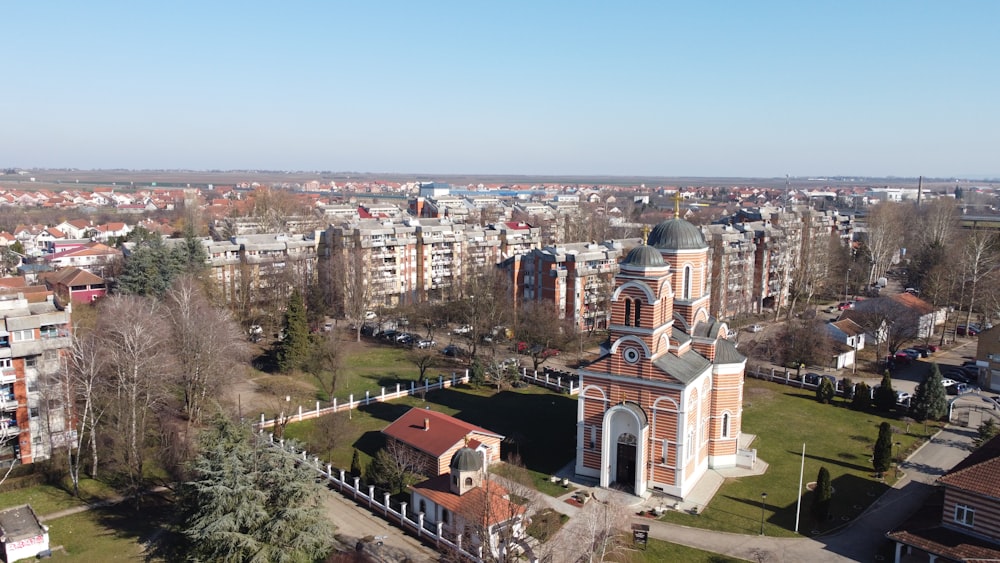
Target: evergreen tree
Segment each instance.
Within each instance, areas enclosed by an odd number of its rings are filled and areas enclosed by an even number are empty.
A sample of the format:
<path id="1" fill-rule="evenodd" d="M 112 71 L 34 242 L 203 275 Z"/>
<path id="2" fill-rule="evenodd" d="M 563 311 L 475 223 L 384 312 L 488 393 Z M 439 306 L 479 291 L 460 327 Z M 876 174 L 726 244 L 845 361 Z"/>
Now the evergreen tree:
<path id="1" fill-rule="evenodd" d="M 894 408 L 896 404 L 896 394 L 892 386 L 892 381 L 888 371 L 886 371 L 883 376 L 880 385 L 876 390 L 874 400 L 876 408 L 882 411 L 888 411 Z"/>
<path id="2" fill-rule="evenodd" d="M 832 494 L 832 485 L 829 471 L 825 467 L 821 467 L 818 473 L 811 510 L 814 517 L 820 522 L 824 522 L 828 518 Z"/>
<path id="3" fill-rule="evenodd" d="M 975 437 L 974 441 L 976 448 L 981 446 L 996 436 L 1000 431 L 1000 427 L 994 422 L 992 418 L 989 418 L 978 427 L 976 439 Z"/>
<path id="4" fill-rule="evenodd" d="M 824 404 L 829 404 L 835 395 L 835 390 L 830 380 L 826 377 L 822 377 L 820 382 L 815 391 L 817 400 Z"/>
<path id="5" fill-rule="evenodd" d="M 880 476 L 890 468 L 892 457 L 892 430 L 889 422 L 883 422 L 879 427 L 879 433 L 873 451 L 873 466 L 876 473 Z"/>
<path id="6" fill-rule="evenodd" d="M 944 417 L 947 412 L 947 398 L 942 376 L 938 365 L 934 363 L 928 376 L 916 388 L 912 402 L 912 413 L 914 418 L 919 421 L 932 420 L 938 420 Z"/>
<path id="7" fill-rule="evenodd" d="M 278 342 L 277 358 L 279 369 L 284 372 L 292 370 L 301 366 L 309 356 L 311 343 L 303 299 L 298 290 L 294 290 L 289 299 L 284 318 L 284 338 Z"/>
<path id="8" fill-rule="evenodd" d="M 189 559 L 199 561 L 243 562 L 247 561 L 312 562 L 326 556 L 332 544 L 332 525 L 323 517 L 319 507 L 319 491 L 309 470 L 296 464 L 293 457 L 261 442 L 247 430 L 226 419 L 218 419 L 214 427 L 200 438 L 201 452 L 192 465 L 194 478 L 182 485 L 180 498 L 185 514 L 181 521 Z"/>
<path id="9" fill-rule="evenodd" d="M 15 242 L 9 247 L 11 251 L 21 255 L 25 255 L 25 249 L 22 242 L 19 240 L 15 240 Z"/>
<path id="10" fill-rule="evenodd" d="M 870 389 L 865 382 L 859 382 L 855 388 L 854 395 L 852 398 L 852 409 L 861 411 L 865 410 L 869 407 L 871 399 L 870 398 Z"/>
<path id="11" fill-rule="evenodd" d="M 362 477 L 363 470 L 361 465 L 359 451 L 355 448 L 353 451 L 352 459 L 350 469 L 350 473 L 352 477 Z"/>

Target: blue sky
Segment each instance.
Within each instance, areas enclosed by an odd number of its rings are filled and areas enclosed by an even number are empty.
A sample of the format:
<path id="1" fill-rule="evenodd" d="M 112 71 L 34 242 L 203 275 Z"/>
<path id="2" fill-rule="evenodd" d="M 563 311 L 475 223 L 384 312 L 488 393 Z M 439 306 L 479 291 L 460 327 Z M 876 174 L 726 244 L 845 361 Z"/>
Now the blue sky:
<path id="1" fill-rule="evenodd" d="M 862 175 L 1000 177 L 999 1 L 763 2 L 469 2 L 311 2 L 109 2 L 91 2 L 7 2 L 0 45 L 6 80 L 0 86 L 0 166 L 99 168 L 274 169 L 408 173 L 583 174 L 706 176 Z"/>

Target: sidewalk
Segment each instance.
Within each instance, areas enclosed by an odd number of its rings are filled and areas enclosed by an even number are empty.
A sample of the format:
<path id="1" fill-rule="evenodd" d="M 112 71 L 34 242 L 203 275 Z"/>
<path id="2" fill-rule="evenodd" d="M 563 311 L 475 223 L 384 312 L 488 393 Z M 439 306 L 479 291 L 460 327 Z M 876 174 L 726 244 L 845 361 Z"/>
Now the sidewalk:
<path id="1" fill-rule="evenodd" d="M 848 526 L 827 536 L 810 537 L 778 537 L 735 534 L 685 526 L 642 517 L 633 517 L 630 522 L 650 525 L 650 537 L 715 553 L 753 561 L 798 562 L 823 563 L 873 560 L 880 547 L 887 541 L 884 535 L 915 511 L 933 490 L 936 479 L 968 455 L 974 432 L 965 428 L 947 426 L 907 458 L 901 467 L 905 474 L 896 484 Z M 655 495 L 647 499 L 613 491 L 617 503 L 625 504 L 632 513 L 662 506 L 682 510 L 703 509 L 727 477 L 740 477 L 731 470 L 710 470 L 696 488 L 683 502 Z M 596 483 L 574 482 L 573 465 L 568 465 L 556 475 L 569 478 L 576 491 L 555 498 L 542 495 L 547 505 L 557 511 L 572 517 L 579 513 L 579 507 L 566 503 L 575 493 L 595 489 Z M 567 525 L 553 540 L 560 539 L 562 547 L 571 546 L 578 552 L 582 547 L 573 543 L 573 530 Z M 598 489 L 601 495 L 608 495 L 606 490 Z"/>

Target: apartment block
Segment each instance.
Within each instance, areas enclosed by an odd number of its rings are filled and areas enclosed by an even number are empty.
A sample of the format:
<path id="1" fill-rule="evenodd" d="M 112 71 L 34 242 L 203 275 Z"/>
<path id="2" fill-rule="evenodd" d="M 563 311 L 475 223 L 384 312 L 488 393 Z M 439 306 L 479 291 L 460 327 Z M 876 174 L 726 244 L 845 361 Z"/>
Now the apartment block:
<path id="1" fill-rule="evenodd" d="M 27 464 L 47 459 L 52 455 L 53 449 L 66 446 L 72 438 L 72 402 L 66 395 L 67 391 L 56 376 L 60 373 L 63 355 L 71 346 L 71 306 L 62 304 L 43 285 L 0 290 L 0 415 L 0 466 L 15 463 Z"/>

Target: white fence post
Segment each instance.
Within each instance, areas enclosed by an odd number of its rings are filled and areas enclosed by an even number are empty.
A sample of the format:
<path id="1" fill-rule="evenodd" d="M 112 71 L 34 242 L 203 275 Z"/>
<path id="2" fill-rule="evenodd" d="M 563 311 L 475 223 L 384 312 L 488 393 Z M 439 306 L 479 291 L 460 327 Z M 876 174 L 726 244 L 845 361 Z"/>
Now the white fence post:
<path id="1" fill-rule="evenodd" d="M 396 387 L 396 396 L 398 397 L 400 393 L 401 389 L 400 388 L 400 383 L 397 382 Z"/>
<path id="2" fill-rule="evenodd" d="M 401 505 L 400 513 L 401 517 L 401 526 L 404 526 L 403 525 L 407 519 L 406 513 L 407 513 L 406 509 L 408 504 L 407 502 L 402 502 Z"/>
<path id="3" fill-rule="evenodd" d="M 354 408 L 353 405 L 354 404 L 353 393 L 349 395 L 349 402 L 348 409 L 351 410 Z"/>
<path id="4" fill-rule="evenodd" d="M 381 402 L 385 402 L 385 387 L 381 387 Z"/>
<path id="5" fill-rule="evenodd" d="M 386 516 L 389 510 L 390 500 L 390 493 L 385 491 L 384 496 L 384 509 L 383 511 Z"/>
<path id="6" fill-rule="evenodd" d="M 354 477 L 353 479 L 354 485 L 353 487 L 354 495 L 355 500 L 357 497 L 359 485 L 359 477 Z"/>
<path id="7" fill-rule="evenodd" d="M 369 508 L 371 508 L 374 492 L 374 485 L 369 485 L 368 490 L 368 504 Z"/>
<path id="8" fill-rule="evenodd" d="M 371 401 L 370 397 L 370 393 L 367 389 L 365 392 L 366 399 L 365 400 L 365 405 L 369 405 Z"/>
<path id="9" fill-rule="evenodd" d="M 337 412 L 337 399 L 335 398 L 333 398 L 333 411 L 336 412 Z"/>
<path id="10" fill-rule="evenodd" d="M 422 534 L 424 526 L 424 513 L 422 512 L 418 514 L 418 537 L 422 536 Z"/>
<path id="11" fill-rule="evenodd" d="M 302 417 L 303 409 L 301 405 L 299 405 L 298 408 L 298 421 L 300 422 L 302 421 Z"/>
<path id="12" fill-rule="evenodd" d="M 316 415 L 318 418 L 320 410 L 320 402 L 318 399 L 316 402 Z"/>

